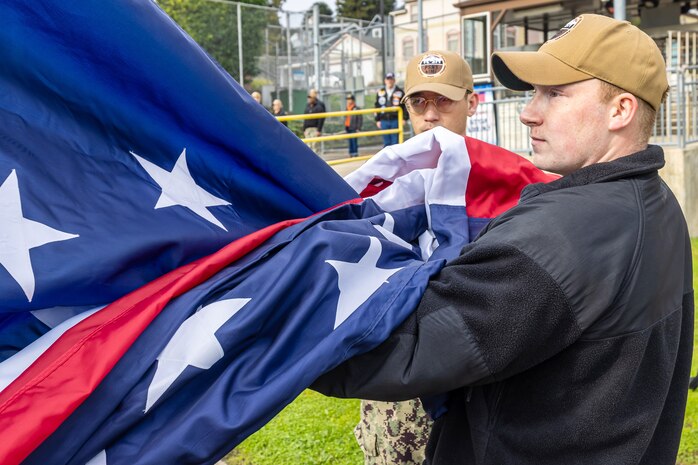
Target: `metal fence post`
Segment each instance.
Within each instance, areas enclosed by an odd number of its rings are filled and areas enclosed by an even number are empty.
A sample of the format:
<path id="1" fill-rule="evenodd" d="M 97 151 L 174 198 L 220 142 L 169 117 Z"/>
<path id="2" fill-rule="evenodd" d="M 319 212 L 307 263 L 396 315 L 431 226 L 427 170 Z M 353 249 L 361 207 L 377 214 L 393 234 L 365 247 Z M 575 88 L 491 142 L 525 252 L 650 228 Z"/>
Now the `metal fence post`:
<path id="1" fill-rule="evenodd" d="M 293 90 L 292 58 L 291 43 L 291 36 L 290 13 L 286 11 L 286 31 L 287 53 L 287 62 L 288 86 L 289 112 L 291 113 L 294 111 Z"/>
<path id="2" fill-rule="evenodd" d="M 613 10 L 614 19 L 624 21 L 626 18 L 626 0 L 614 0 L 613 3 L 614 12 Z"/>
<path id="3" fill-rule="evenodd" d="M 422 53 L 426 51 L 425 49 L 424 40 L 423 17 L 423 7 L 422 0 L 418 0 L 418 53 Z"/>
<path id="4" fill-rule="evenodd" d="M 319 22 L 320 18 L 319 13 L 319 4 L 315 3 L 313 7 L 313 45 L 315 69 L 315 86 L 321 98 L 323 95 L 321 79 L 320 43 L 319 32 Z"/>
<path id="5" fill-rule="evenodd" d="M 686 137 L 684 125 L 685 112 L 684 107 L 685 90 L 684 87 L 684 74 L 683 67 L 678 68 L 677 79 L 678 89 L 677 96 L 677 114 L 676 118 L 678 141 L 679 148 L 684 148 L 686 144 Z"/>
<path id="6" fill-rule="evenodd" d="M 316 86 L 318 94 L 318 98 L 323 97 L 323 94 L 321 78 L 322 74 L 321 63 L 320 42 L 320 38 L 319 34 L 320 30 L 319 24 L 320 20 L 319 7 L 319 3 L 315 3 L 313 6 L 313 32 L 315 72 L 315 76 Z M 320 155 L 324 155 L 324 141 L 320 141 Z"/>
<path id="7" fill-rule="evenodd" d="M 237 26 L 238 44 L 239 66 L 239 84 L 244 85 L 243 60 L 242 30 L 241 9 L 241 4 L 237 2 Z"/>

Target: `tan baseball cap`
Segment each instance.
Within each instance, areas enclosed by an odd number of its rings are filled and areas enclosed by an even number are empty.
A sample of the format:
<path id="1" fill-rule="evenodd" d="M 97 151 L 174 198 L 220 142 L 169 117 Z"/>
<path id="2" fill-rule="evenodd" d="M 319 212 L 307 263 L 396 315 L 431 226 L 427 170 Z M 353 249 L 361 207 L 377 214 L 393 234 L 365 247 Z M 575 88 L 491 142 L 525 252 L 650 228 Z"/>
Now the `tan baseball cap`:
<path id="1" fill-rule="evenodd" d="M 459 55 L 449 51 L 429 51 L 414 56 L 407 65 L 405 87 L 405 94 L 403 101 L 412 94 L 425 91 L 431 91 L 442 95 L 452 100 L 459 100 L 463 99 L 467 91 L 473 92 L 473 77 L 469 64 Z"/>
<path id="2" fill-rule="evenodd" d="M 657 110 L 668 88 L 665 62 L 657 45 L 648 35 L 628 22 L 593 14 L 583 14 L 569 22 L 553 37 L 543 44 L 537 52 L 494 52 L 492 59 L 493 72 L 503 85 L 514 90 L 531 90 L 533 85 L 563 85 L 594 78 L 610 83 L 640 98 Z"/>

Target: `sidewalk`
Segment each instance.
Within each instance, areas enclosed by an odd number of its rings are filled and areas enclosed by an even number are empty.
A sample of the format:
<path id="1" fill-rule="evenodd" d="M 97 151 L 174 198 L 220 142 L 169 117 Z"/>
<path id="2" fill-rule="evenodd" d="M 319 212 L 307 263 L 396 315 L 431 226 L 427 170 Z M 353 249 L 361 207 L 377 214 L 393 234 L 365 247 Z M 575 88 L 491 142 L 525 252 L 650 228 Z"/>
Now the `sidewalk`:
<path id="1" fill-rule="evenodd" d="M 357 169 L 365 163 L 365 160 L 350 162 L 332 166 L 332 167 L 339 175 L 343 177 L 347 175 Z"/>
<path id="2" fill-rule="evenodd" d="M 343 177 L 362 166 L 366 160 L 362 160 L 360 161 L 356 161 L 348 162 L 332 165 L 332 167 L 339 175 Z M 349 158 L 348 154 L 344 148 L 343 150 L 325 151 L 321 158 L 326 161 L 343 160 Z M 382 146 L 359 147 L 359 156 L 372 156 L 379 152 L 382 148 Z"/>

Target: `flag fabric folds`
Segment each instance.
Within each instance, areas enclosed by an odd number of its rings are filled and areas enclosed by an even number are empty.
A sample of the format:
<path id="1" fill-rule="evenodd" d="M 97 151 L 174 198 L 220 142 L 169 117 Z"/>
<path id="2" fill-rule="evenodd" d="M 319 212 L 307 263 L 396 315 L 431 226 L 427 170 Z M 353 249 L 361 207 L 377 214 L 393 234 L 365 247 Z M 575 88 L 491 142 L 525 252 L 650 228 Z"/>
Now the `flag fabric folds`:
<path id="1" fill-rule="evenodd" d="M 57 307 L 80 307 L 106 304 L 168 271 L 221 248 L 228 242 L 279 221 L 310 215 L 356 196 L 342 179 L 238 85 L 152 1 L 130 0 L 92 2 L 39 0 L 30 2 L 10 0 L 0 2 L 0 215 L 3 221 L 0 281 L 3 313 Z"/>
<path id="2" fill-rule="evenodd" d="M 3 463 L 109 464 L 184 463 L 212 463 L 269 420 L 319 375 L 352 356 L 376 347 L 415 308 L 429 279 L 472 238 L 471 234 L 485 223 L 480 219 L 471 224 L 465 208 L 466 188 L 473 166 L 463 138 L 438 127 L 400 146 L 390 147 L 376 157 L 376 165 L 384 157 L 414 158 L 423 166 L 397 177 L 389 187 L 362 203 L 349 203 L 301 222 L 286 222 L 230 244 L 221 251 L 173 273 L 95 313 L 65 332 L 42 356 L 0 394 L 0 427 L 6 432 L 0 454 Z M 116 354 L 110 367 L 111 346 L 136 341 Z M 519 163 L 519 157 L 509 153 L 502 166 Z M 11 370 L 13 357 L 0 364 L 0 372 Z M 191 291 L 171 291 L 183 281 L 192 281 L 180 286 Z M 81 367 L 92 367 L 86 374 Z"/>
<path id="3" fill-rule="evenodd" d="M 550 179 L 518 156 L 439 128 L 384 150 L 345 182 L 255 102 L 151 1 L 56 2 L 8 0 L 0 4 L 0 273 L 0 464 L 98 464 L 213 463 L 270 419 L 321 374 L 350 357 L 379 345 L 416 306 L 430 278 L 494 216 L 515 202 L 523 185 Z M 373 195 L 361 202 L 356 192 Z"/>

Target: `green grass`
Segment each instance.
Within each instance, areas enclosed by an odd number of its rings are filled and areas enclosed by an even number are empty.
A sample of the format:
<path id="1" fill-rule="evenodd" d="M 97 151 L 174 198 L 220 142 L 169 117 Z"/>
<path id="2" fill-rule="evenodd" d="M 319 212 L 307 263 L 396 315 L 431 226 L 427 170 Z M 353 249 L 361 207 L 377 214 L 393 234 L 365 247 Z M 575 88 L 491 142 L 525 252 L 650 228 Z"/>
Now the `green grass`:
<path id="1" fill-rule="evenodd" d="M 315 465 L 319 464 L 348 465 L 359 465 L 363 464 L 362 455 L 351 431 L 359 420 L 359 401 L 328 398 L 311 391 L 306 391 L 275 418 L 269 424 L 246 440 L 224 460 L 230 465 Z M 689 393 L 684 427 L 678 459 L 679 465 L 698 465 L 698 391 Z M 692 375 L 698 374 L 698 345 L 694 339 L 694 346 Z M 694 265 L 698 265 L 698 238 L 693 238 L 692 243 Z M 694 266 L 693 287 L 698 290 L 698 266 Z M 694 335 L 698 336 L 698 328 Z"/>
<path id="2" fill-rule="evenodd" d="M 228 465 L 316 465 L 321 464 L 344 465 L 359 465 L 363 463 L 363 456 L 352 433 L 354 427 L 359 421 L 359 401 L 329 398 L 312 391 L 305 391 L 269 423 L 238 446 L 235 451 L 224 459 Z"/>
<path id="3" fill-rule="evenodd" d="M 688 400 L 681 443 L 678 456 L 678 463 L 682 465 L 698 465 L 698 391 L 689 391 Z M 693 278 L 693 288 L 698 290 L 698 237 L 692 240 L 692 250 L 694 267 Z M 694 332 L 694 347 L 693 352 L 692 375 L 698 375 L 698 342 L 696 338 L 698 335 L 698 327 Z"/>

